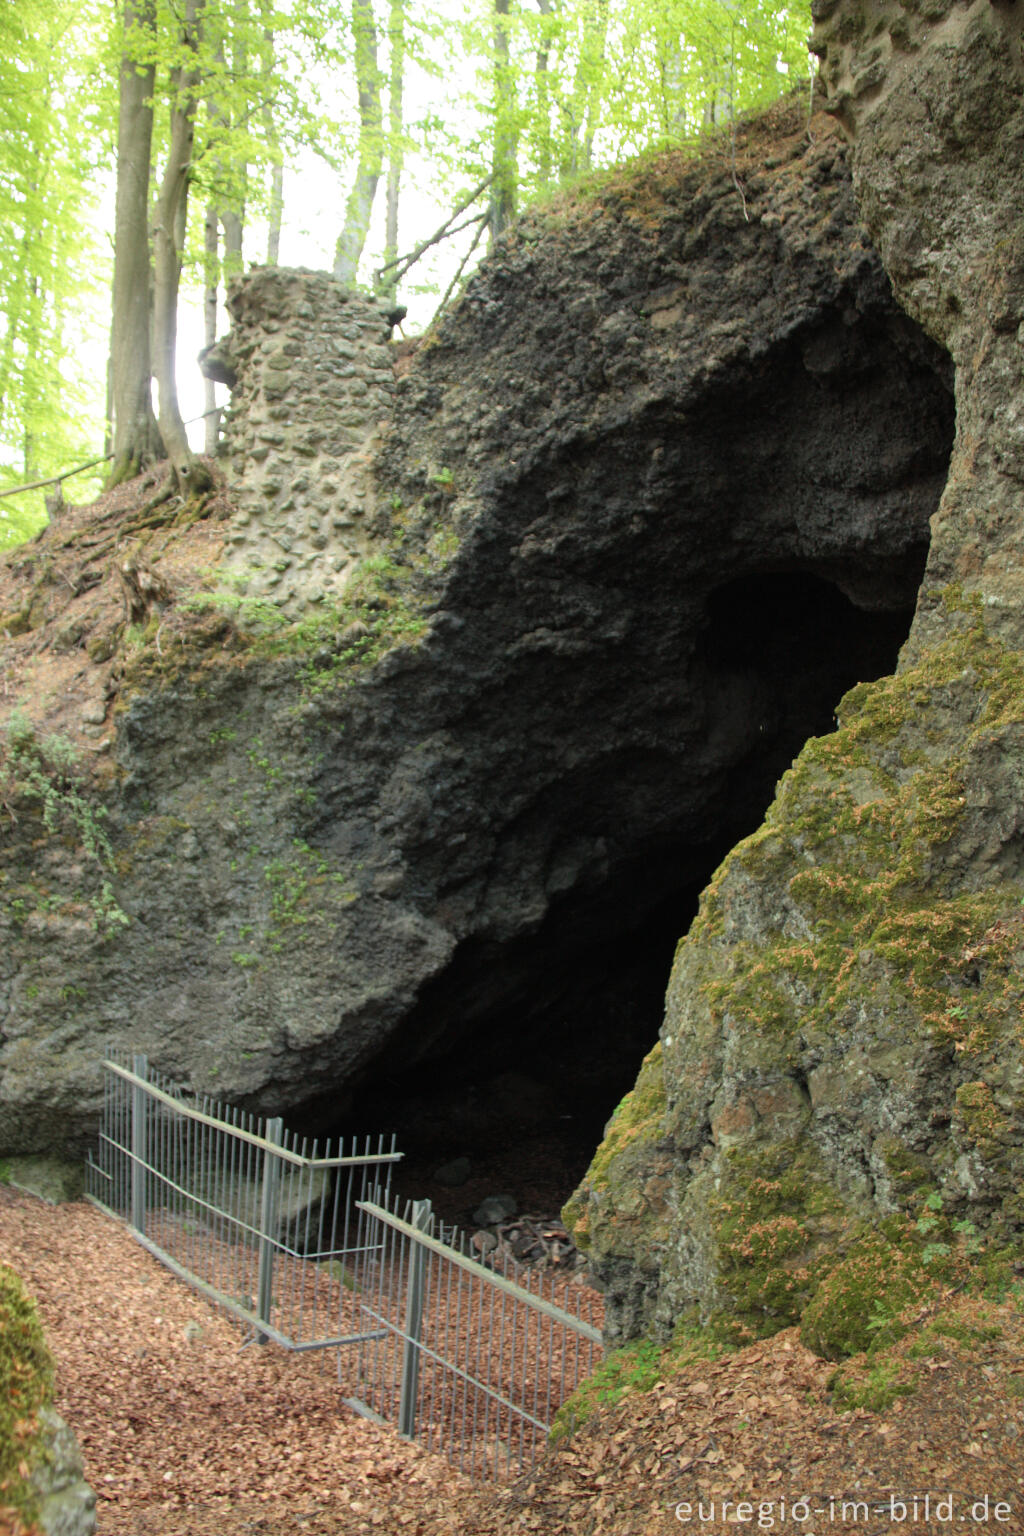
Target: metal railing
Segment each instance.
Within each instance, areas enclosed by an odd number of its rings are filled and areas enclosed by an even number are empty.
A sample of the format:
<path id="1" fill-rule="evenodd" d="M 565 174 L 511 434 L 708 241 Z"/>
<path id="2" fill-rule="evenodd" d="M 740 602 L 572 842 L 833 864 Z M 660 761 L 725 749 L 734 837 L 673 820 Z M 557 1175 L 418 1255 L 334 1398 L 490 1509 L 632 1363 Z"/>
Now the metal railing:
<path id="1" fill-rule="evenodd" d="M 145 1057 L 135 1055 L 129 1068 L 126 1060 L 105 1060 L 105 1097 L 98 1156 L 86 1164 L 87 1197 L 110 1214 L 127 1221 L 137 1239 L 162 1262 L 220 1306 L 252 1326 L 259 1341 L 273 1340 L 291 1350 L 321 1349 L 362 1340 L 355 1297 L 356 1275 L 380 1237 L 358 1205 L 369 1196 L 387 1199 L 393 1165 L 401 1156 L 392 1137 L 365 1138 L 363 1146 L 299 1141 L 286 1132 L 280 1119 L 265 1121 L 205 1098 L 194 1099 L 150 1069 Z"/>
<path id="2" fill-rule="evenodd" d="M 570 1276 L 510 1263 L 496 1270 L 470 1256 L 471 1238 L 436 1221 L 428 1200 L 408 1204 L 402 1217 L 374 1200 L 358 1202 L 379 1235 L 367 1248 L 374 1258 L 364 1267 L 361 1305 L 366 1335 L 358 1350 L 359 1396 L 347 1399 L 356 1410 L 395 1424 L 401 1433 L 446 1456 L 472 1477 L 490 1477 L 531 1464 L 545 1447 L 556 1410 L 602 1358 L 601 1299 Z"/>
<path id="3" fill-rule="evenodd" d="M 601 1298 L 568 1273 L 473 1258 L 469 1236 L 437 1222 L 428 1200 L 410 1203 L 401 1215 L 389 1208 L 391 1171 L 399 1156 L 393 1138 L 365 1138 L 364 1148 L 298 1143 L 276 1119 L 265 1122 L 211 1100 L 188 1095 L 150 1069 L 144 1056 L 105 1061 L 105 1101 L 98 1156 L 87 1163 L 87 1194 L 102 1210 L 127 1222 L 137 1239 L 167 1267 L 251 1328 L 251 1340 L 273 1341 L 291 1350 L 338 1349 L 338 1373 L 350 1406 L 447 1456 L 471 1476 L 488 1477 L 531 1463 L 544 1447 L 556 1411 L 602 1357 Z"/>

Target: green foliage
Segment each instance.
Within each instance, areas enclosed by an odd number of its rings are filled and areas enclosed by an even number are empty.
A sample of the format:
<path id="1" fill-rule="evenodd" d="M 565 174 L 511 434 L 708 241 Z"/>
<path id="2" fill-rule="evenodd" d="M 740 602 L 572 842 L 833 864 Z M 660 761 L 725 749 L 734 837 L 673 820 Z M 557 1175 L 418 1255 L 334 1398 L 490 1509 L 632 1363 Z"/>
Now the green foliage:
<path id="1" fill-rule="evenodd" d="M 793 1139 L 750 1149 L 735 1149 L 725 1154 L 723 1176 L 708 1209 L 717 1242 L 722 1286 L 731 1301 L 711 1322 L 716 1335 L 731 1342 L 742 1343 L 796 1322 L 819 1280 L 825 1259 L 815 1233 L 841 1231 L 844 1210 L 813 1150 Z"/>
<path id="2" fill-rule="evenodd" d="M 24 1476 L 24 1466 L 31 1466 L 37 1454 L 38 1431 L 35 1416 L 52 1392 L 53 1369 L 34 1302 L 28 1297 L 17 1274 L 5 1264 L 0 1263 L 0 1504 L 12 1507 L 29 1522 L 37 1512 L 33 1493 Z"/>
<path id="3" fill-rule="evenodd" d="M 0 139 L 0 490 L 42 478 L 95 456 L 93 427 L 102 409 L 102 383 L 89 368 L 84 342 L 99 338 L 93 324 L 109 269 L 91 231 L 95 220 L 99 173 L 105 153 L 110 98 L 97 66 L 106 22 L 96 0 L 27 0 L 24 4 L 0 6 L 0 101 L 5 129 Z M 28 538 L 46 522 L 42 491 L 0 500 L 0 550 Z M 78 482 L 77 495 L 89 495 L 90 483 Z"/>
<path id="4" fill-rule="evenodd" d="M 835 1406 L 841 1410 L 861 1409 L 875 1413 L 885 1412 L 899 1397 L 911 1395 L 915 1389 L 912 1381 L 900 1380 L 898 1364 L 889 1360 L 878 1360 L 865 1373 L 856 1375 L 840 1371 L 833 1374 L 828 1383 Z"/>
<path id="5" fill-rule="evenodd" d="M 265 254 L 251 240 L 277 205 L 279 172 L 314 153 L 329 171 L 348 181 L 359 149 L 375 166 L 389 160 L 450 208 L 492 173 L 495 179 L 463 226 L 480 233 L 480 205 L 500 184 L 508 207 L 650 147 L 681 142 L 779 95 L 807 74 L 807 0 L 732 5 L 725 0 L 571 0 L 536 8 L 509 0 L 498 28 L 494 0 L 478 0 L 454 17 L 448 7 L 412 7 L 393 0 L 387 23 L 392 69 L 376 71 L 384 95 L 368 131 L 356 66 L 371 8 L 333 0 L 298 0 L 286 6 L 206 6 L 195 58 L 200 81 L 183 270 L 184 286 L 215 285 L 241 263 L 238 251 L 211 252 L 203 237 L 207 214 L 246 222 L 247 259 Z M 98 455 L 105 409 L 100 367 L 111 264 L 100 209 L 114 155 L 118 67 L 123 54 L 155 69 L 153 161 L 164 162 L 176 69 L 185 62 L 179 7 L 157 0 L 152 32 L 137 26 L 128 38 L 115 11 L 96 0 L 26 0 L 0 9 L 0 91 L 5 129 L 0 149 L 0 489 L 47 477 Z M 0 502 L 0 548 L 27 538 L 46 521 L 41 490 Z M 438 248 L 427 248 L 425 289 L 436 292 L 447 280 L 429 269 Z M 89 499 L 99 481 L 74 481 L 75 499 Z M 380 244 L 364 261 L 365 277 L 384 255 Z M 373 23 L 383 46 L 385 22 L 378 5 Z M 427 232 L 420 229 L 401 243 L 412 247 Z M 402 87 L 418 111 L 403 111 Z"/>
<path id="6" fill-rule="evenodd" d="M 878 1226 L 858 1232 L 826 1270 L 800 1320 L 802 1342 L 825 1359 L 839 1360 L 864 1352 L 873 1358 L 919 1326 L 921 1309 L 933 1305 L 951 1290 L 974 1296 L 1003 1297 L 1014 1281 L 1014 1253 L 982 1242 L 972 1222 L 951 1217 L 935 1189 L 924 1192 L 916 1217 L 891 1216 Z"/>

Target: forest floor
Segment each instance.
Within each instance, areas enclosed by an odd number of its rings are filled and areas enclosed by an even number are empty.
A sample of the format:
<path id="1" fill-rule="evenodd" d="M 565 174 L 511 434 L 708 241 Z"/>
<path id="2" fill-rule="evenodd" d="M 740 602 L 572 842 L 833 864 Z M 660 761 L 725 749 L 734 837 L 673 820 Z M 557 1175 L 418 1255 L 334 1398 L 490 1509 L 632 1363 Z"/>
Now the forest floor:
<path id="1" fill-rule="evenodd" d="M 959 1528 L 1024 1532 L 1024 1316 L 1018 1303 L 947 1298 L 940 1322 L 922 1317 L 897 1366 L 906 1391 L 881 1412 L 835 1410 L 827 1387 L 835 1367 L 806 1351 L 792 1329 L 711 1362 L 695 1363 L 600 1412 L 527 1474 L 506 1483 L 475 1486 L 440 1459 L 351 1414 L 331 1363 L 266 1346 L 244 1349 L 241 1331 L 160 1266 L 122 1227 L 85 1202 L 57 1207 L 0 1187 L 0 1258 L 18 1271 L 35 1297 L 57 1365 L 57 1407 L 75 1429 L 98 1500 L 98 1536 L 359 1536 L 379 1530 L 422 1536 L 497 1536 L 526 1531 L 566 1536 L 655 1536 L 688 1527 L 710 1536 L 747 1526 L 813 1536 L 844 1530 L 864 1536 L 946 1533 Z"/>

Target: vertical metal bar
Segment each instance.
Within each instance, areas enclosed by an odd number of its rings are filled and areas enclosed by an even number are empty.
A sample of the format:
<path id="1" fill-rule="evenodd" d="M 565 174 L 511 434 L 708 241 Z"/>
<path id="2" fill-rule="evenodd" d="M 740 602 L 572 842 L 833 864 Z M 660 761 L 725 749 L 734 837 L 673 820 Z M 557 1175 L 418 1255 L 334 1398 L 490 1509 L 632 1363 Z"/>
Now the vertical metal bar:
<path id="1" fill-rule="evenodd" d="M 146 1171 L 145 1167 L 147 1148 L 147 1117 L 148 1097 L 145 1087 L 139 1084 L 133 1084 L 131 1103 L 131 1140 L 132 1162 L 131 1187 L 131 1226 L 144 1235 L 146 1226 Z M 133 1071 L 139 1078 L 147 1078 L 148 1060 L 143 1054 L 136 1054 L 133 1059 Z"/>
<path id="2" fill-rule="evenodd" d="M 420 1359 L 419 1347 L 424 1298 L 424 1261 L 425 1249 L 411 1238 L 407 1287 L 405 1327 L 398 1424 L 399 1433 L 409 1438 L 413 1437 L 415 1426 Z M 432 1208 L 429 1199 L 414 1202 L 412 1213 L 412 1223 L 419 1231 L 427 1231 L 432 1219 Z"/>
<path id="3" fill-rule="evenodd" d="M 272 1304 L 274 1254 L 276 1234 L 278 1193 L 281 1161 L 273 1152 L 267 1149 L 264 1153 L 260 1219 L 259 1259 L 257 1281 L 257 1315 L 261 1321 L 269 1323 Z M 280 1146 L 283 1139 L 283 1122 L 279 1117 L 267 1122 L 264 1133 L 266 1140 Z M 261 1343 L 267 1342 L 269 1336 L 261 1333 L 259 1337 Z"/>

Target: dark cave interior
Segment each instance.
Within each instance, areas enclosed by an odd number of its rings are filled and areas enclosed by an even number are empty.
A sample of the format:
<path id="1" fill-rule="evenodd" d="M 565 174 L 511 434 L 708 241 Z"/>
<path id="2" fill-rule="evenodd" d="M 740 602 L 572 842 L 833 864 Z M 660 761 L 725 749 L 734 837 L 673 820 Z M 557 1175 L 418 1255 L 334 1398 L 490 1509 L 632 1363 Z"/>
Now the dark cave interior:
<path id="1" fill-rule="evenodd" d="M 757 709 L 756 742 L 732 766 L 711 797 L 705 837 L 695 841 L 691 823 L 614 863 L 600 888 L 559 897 L 535 932 L 505 943 L 477 941 L 463 945 L 443 974 L 426 988 L 400 1035 L 354 1089 L 345 1129 L 396 1130 L 406 1156 L 396 1184 L 404 1196 L 429 1196 L 445 1218 L 471 1225 L 473 1208 L 486 1194 L 511 1193 L 521 1209 L 552 1217 L 583 1174 L 613 1108 L 634 1083 L 640 1061 L 657 1037 L 673 952 L 696 912 L 700 893 L 729 848 L 759 825 L 779 779 L 809 736 L 832 730 L 837 702 L 852 685 L 892 672 L 912 619 L 912 608 L 870 610 L 854 606 L 833 581 L 808 571 L 780 570 L 748 574 L 707 594 L 696 666 L 712 722 L 717 708 Z M 457 1158 L 469 1159 L 471 1177 L 454 1189 L 434 1177 L 437 1169 Z M 927 551 L 920 547 L 909 562 L 906 590 L 915 591 Z"/>

